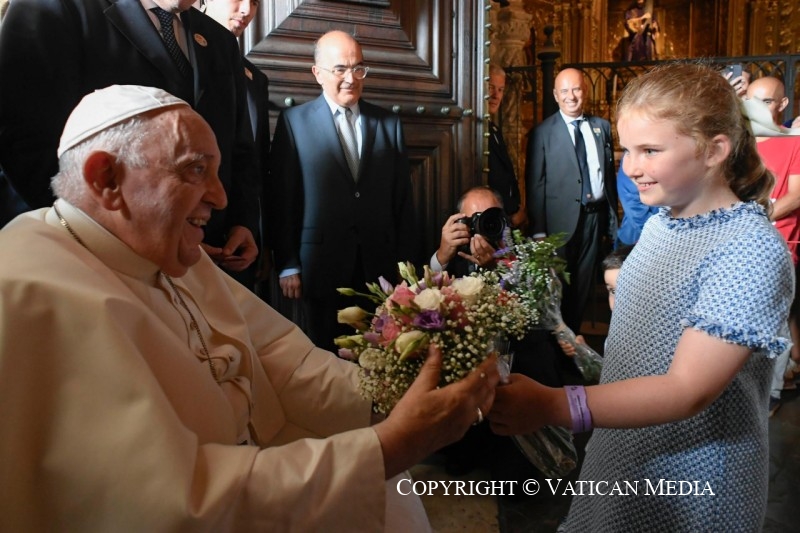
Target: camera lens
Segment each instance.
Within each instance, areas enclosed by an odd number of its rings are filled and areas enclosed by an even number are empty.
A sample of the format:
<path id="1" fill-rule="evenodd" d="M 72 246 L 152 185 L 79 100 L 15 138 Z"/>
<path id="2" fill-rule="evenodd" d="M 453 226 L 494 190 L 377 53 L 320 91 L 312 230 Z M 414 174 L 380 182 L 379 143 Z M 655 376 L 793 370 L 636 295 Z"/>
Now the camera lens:
<path id="1" fill-rule="evenodd" d="M 493 243 L 497 243 L 502 239 L 506 224 L 505 215 L 502 208 L 493 207 L 481 213 L 476 214 L 475 227 L 475 233 L 483 236 Z"/>

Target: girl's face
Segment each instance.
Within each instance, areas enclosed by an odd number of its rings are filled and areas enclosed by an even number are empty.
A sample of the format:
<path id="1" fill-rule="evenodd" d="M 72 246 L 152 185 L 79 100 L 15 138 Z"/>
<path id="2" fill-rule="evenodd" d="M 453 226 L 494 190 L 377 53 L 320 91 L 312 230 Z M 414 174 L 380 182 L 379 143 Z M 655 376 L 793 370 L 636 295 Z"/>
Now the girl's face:
<path id="1" fill-rule="evenodd" d="M 714 171 L 726 158 L 729 150 L 728 137 L 721 136 L 712 140 L 706 153 L 697 154 L 697 145 L 693 138 L 678 132 L 671 121 L 663 120 L 652 120 L 645 113 L 631 109 L 620 116 L 617 126 L 620 142 L 626 153 L 623 163 L 623 171 L 636 183 L 642 203 L 653 206 L 667 206 L 671 208 L 673 217 L 686 218 L 735 203 L 736 199 L 719 172 Z"/>

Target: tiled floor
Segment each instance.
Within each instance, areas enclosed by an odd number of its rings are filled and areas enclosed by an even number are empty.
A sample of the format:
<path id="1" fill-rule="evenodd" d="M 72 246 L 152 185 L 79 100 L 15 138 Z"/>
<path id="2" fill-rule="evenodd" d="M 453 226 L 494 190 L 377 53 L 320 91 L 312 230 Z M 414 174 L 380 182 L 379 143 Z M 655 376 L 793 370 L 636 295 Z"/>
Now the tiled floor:
<path id="1" fill-rule="evenodd" d="M 542 490 L 537 496 L 510 498 L 473 495 L 444 496 L 440 489 L 435 495 L 422 498 L 435 533 L 466 532 L 534 533 L 555 531 L 559 522 L 568 512 L 570 497 L 548 495 L 549 490 Z M 784 391 L 782 406 L 770 420 L 770 484 L 767 514 L 763 529 L 763 533 L 787 533 L 800 531 L 800 493 L 797 488 L 800 484 L 800 391 Z M 448 476 L 444 471 L 443 460 L 440 456 L 434 456 L 410 471 L 415 480 L 433 481 L 489 481 L 491 477 L 487 469 L 478 469 L 463 477 Z M 582 329 L 593 347 L 602 348 L 605 323 L 585 323 Z M 575 442 L 581 452 L 585 437 Z M 580 466 L 566 479 L 574 479 Z"/>

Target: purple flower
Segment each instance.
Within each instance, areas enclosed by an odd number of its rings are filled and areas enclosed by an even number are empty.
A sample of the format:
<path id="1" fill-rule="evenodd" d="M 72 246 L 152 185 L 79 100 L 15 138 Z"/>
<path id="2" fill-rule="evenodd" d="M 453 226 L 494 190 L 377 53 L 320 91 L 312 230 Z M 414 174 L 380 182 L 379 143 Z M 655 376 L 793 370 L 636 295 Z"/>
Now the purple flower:
<path id="1" fill-rule="evenodd" d="M 382 340 L 382 336 L 377 332 L 365 332 L 363 335 L 364 340 L 375 346 L 379 345 L 380 341 Z"/>
<path id="2" fill-rule="evenodd" d="M 376 315 L 373 319 L 372 325 L 372 329 L 377 333 L 381 333 L 383 330 L 385 324 L 388 317 L 384 314 Z"/>
<path id="3" fill-rule="evenodd" d="M 412 324 L 424 330 L 443 330 L 445 325 L 444 318 L 440 312 L 436 310 L 425 310 L 414 317 Z"/>
<path id="4" fill-rule="evenodd" d="M 382 291 L 386 294 L 391 294 L 394 290 L 394 286 L 390 283 L 382 276 L 380 276 L 379 279 L 379 284 Z"/>

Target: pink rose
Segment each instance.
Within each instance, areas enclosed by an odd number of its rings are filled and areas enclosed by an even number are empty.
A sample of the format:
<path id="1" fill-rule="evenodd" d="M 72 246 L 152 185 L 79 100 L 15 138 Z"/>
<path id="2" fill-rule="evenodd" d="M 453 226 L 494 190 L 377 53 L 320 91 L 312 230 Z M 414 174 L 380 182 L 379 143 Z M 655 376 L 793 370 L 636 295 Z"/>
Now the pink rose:
<path id="1" fill-rule="evenodd" d="M 390 301 L 400 306 L 404 307 L 408 307 L 413 300 L 416 295 L 413 291 L 412 292 L 404 281 L 403 283 L 396 287 L 395 290 L 389 298 Z"/>
<path id="2" fill-rule="evenodd" d="M 385 340 L 387 345 L 396 338 L 400 335 L 401 331 L 400 327 L 392 320 L 388 320 L 384 325 L 382 335 Z"/>

